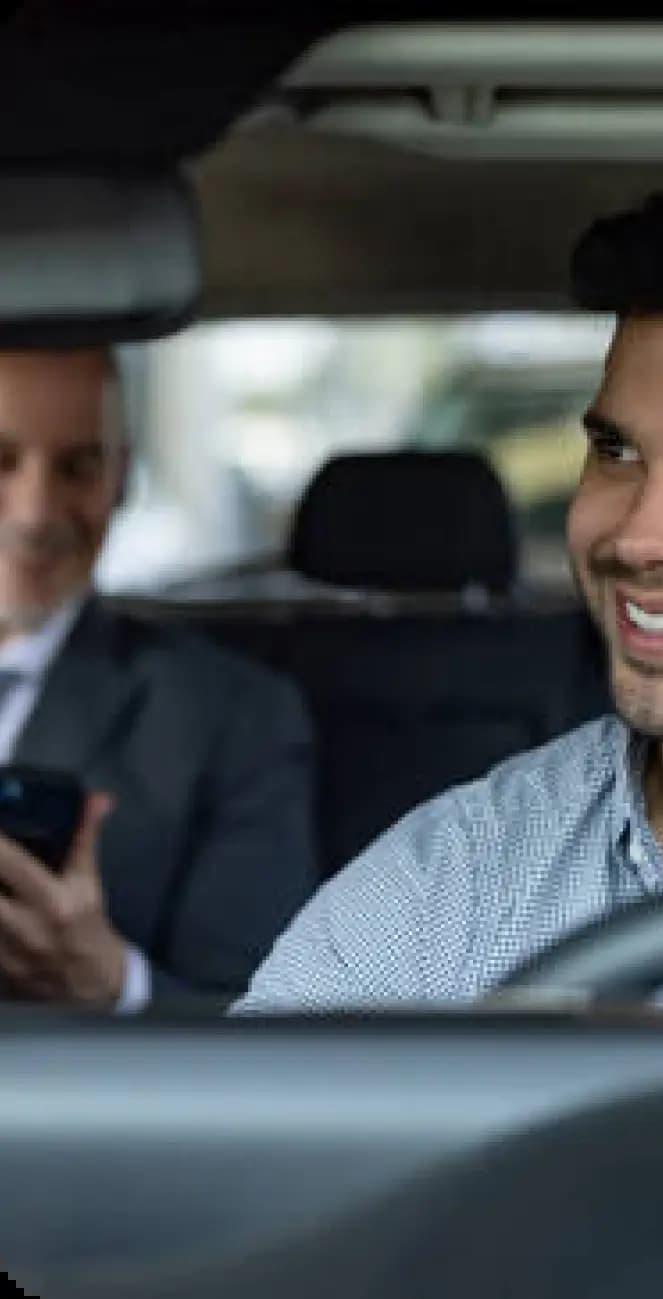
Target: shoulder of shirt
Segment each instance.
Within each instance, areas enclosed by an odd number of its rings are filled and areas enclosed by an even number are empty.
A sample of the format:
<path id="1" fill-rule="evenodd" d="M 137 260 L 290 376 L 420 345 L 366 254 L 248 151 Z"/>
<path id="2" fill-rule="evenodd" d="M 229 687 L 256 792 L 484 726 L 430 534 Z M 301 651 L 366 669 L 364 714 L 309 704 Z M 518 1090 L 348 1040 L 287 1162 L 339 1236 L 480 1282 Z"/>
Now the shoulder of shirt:
<path id="1" fill-rule="evenodd" d="M 526 792 L 529 799 L 534 794 L 557 808 L 585 802 L 598 785 L 602 786 L 614 776 L 616 763 L 624 752 L 627 732 L 623 722 L 613 713 L 589 722 L 542 745 L 522 752 L 500 763 L 481 779 L 451 791 L 457 796 L 465 796 L 474 803 L 486 794 L 502 802 Z"/>
<path id="2" fill-rule="evenodd" d="M 478 846 L 484 853 L 491 843 L 520 842 L 527 834 L 529 826 L 536 823 L 539 833 L 547 834 L 549 849 L 554 849 L 553 839 L 567 835 L 570 823 L 580 819 L 597 796 L 606 789 L 614 776 L 617 756 L 624 746 L 625 726 L 615 715 L 606 715 L 542 745 L 504 760 L 479 779 L 453 787 L 414 809 L 388 830 L 353 863 L 364 873 L 384 869 L 386 859 L 392 859 L 399 869 L 422 876 L 436 873 L 440 862 L 453 862 L 471 854 Z"/>

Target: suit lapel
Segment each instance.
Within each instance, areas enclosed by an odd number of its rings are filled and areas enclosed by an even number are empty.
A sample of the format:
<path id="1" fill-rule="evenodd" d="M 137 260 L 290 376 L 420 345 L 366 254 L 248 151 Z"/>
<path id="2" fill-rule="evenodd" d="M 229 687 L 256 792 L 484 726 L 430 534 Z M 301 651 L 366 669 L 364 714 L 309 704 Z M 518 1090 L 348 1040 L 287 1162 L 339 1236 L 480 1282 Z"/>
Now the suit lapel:
<path id="1" fill-rule="evenodd" d="M 142 685 L 140 674 L 132 671 L 131 660 L 120 651 L 117 621 L 93 599 L 86 604 L 65 645 L 47 674 L 39 700 L 17 744 L 14 761 L 26 764 L 48 766 L 80 773 L 88 768 L 104 740 L 130 705 Z"/>

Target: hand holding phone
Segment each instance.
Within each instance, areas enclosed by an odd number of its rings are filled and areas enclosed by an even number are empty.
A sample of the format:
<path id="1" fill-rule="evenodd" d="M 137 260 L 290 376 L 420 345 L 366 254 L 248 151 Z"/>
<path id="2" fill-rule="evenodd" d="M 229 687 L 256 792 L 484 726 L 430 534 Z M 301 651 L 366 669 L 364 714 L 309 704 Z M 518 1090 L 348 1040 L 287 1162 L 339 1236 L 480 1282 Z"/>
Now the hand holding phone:
<path id="1" fill-rule="evenodd" d="M 20 845 L 56 873 L 62 870 L 83 815 L 85 792 L 77 778 L 68 773 L 41 768 L 18 765 L 0 766 L 0 833 Z"/>
<path id="2" fill-rule="evenodd" d="M 97 858 L 97 841 L 102 822 L 114 806 L 112 798 L 101 792 L 86 794 L 75 777 L 55 771 L 15 766 L 0 768 L 0 982 L 4 980 L 11 998 L 80 1004 L 109 1009 L 116 1004 L 123 987 L 127 957 L 127 942 L 114 928 L 108 916 Z"/>

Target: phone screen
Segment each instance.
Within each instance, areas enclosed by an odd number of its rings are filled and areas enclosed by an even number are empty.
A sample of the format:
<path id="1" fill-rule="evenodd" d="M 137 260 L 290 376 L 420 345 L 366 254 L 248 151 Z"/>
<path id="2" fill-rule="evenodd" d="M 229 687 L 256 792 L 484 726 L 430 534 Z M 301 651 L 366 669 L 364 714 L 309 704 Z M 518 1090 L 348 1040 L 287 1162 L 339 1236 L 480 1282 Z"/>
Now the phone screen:
<path id="1" fill-rule="evenodd" d="M 18 843 L 54 871 L 62 870 L 83 812 L 84 791 L 77 778 L 67 773 L 29 767 L 10 766 L 0 768 L 0 833 Z"/>

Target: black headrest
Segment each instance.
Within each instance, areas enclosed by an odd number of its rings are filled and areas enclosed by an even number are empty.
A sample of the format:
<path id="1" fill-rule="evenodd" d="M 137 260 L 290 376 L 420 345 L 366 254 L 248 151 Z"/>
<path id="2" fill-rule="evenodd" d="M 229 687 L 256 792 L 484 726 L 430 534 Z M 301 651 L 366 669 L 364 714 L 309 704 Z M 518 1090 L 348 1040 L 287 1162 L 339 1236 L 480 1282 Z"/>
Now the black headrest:
<path id="1" fill-rule="evenodd" d="M 315 476 L 302 499 L 294 521 L 289 550 L 289 562 L 294 569 L 312 579 L 345 586 L 407 592 L 424 591 L 459 591 L 473 583 L 496 593 L 506 592 L 516 578 L 516 545 L 509 507 L 503 488 L 487 461 L 477 453 L 400 451 L 395 453 L 346 455 L 330 460 Z"/>

